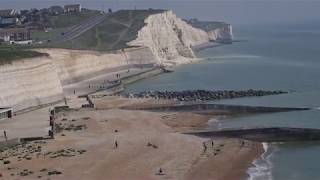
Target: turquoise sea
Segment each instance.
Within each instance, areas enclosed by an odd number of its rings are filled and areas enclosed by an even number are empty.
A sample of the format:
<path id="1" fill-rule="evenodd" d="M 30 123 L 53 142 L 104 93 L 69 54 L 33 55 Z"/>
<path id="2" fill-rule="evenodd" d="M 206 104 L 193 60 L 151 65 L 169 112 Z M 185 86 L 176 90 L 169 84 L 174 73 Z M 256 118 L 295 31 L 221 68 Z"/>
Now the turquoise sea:
<path id="1" fill-rule="evenodd" d="M 141 81 L 129 86 L 127 91 L 134 92 L 149 90 L 176 90 L 199 89 L 217 90 L 222 89 L 232 90 L 249 89 L 280 90 L 290 91 L 290 94 L 253 98 L 245 98 L 217 101 L 215 103 L 247 105 L 296 107 L 311 107 L 315 109 L 309 111 L 266 114 L 230 119 L 219 122 L 219 128 L 242 127 L 279 126 L 320 128 L 320 45 L 320 23 L 316 22 L 304 23 L 257 26 L 234 26 L 234 32 L 236 39 L 245 41 L 228 45 L 207 49 L 198 53 L 198 56 L 207 59 L 198 63 L 179 66 L 174 73 L 165 74 Z M 267 151 L 261 158 L 256 160 L 248 171 L 251 179 L 298 180 L 320 180 L 320 142 L 297 142 L 293 143 L 263 144 Z"/>

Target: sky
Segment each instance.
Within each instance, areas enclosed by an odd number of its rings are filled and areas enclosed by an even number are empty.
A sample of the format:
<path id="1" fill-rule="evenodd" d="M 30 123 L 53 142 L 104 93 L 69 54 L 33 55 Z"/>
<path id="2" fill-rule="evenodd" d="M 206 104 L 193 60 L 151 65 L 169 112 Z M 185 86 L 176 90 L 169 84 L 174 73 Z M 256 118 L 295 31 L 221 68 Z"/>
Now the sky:
<path id="1" fill-rule="evenodd" d="M 151 8 L 172 9 L 179 17 L 186 18 L 198 18 L 202 20 L 222 21 L 234 24 L 271 24 L 311 22 L 320 22 L 320 0 L 0 0 L 0 9 L 10 8 L 25 9 L 29 9 L 33 7 L 40 8 L 52 5 L 62 5 L 70 3 L 81 3 L 83 7 L 102 10 L 110 8 L 114 9 L 142 9 Z"/>

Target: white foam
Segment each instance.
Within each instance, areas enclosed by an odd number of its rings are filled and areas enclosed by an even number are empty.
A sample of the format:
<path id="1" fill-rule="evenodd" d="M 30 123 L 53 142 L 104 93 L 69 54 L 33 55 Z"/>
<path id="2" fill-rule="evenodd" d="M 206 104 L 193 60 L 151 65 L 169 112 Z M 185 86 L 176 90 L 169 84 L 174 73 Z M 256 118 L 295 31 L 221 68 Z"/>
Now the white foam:
<path id="1" fill-rule="evenodd" d="M 271 170 L 272 168 L 272 164 L 270 160 L 270 158 L 272 154 L 270 151 L 269 145 L 266 143 L 261 143 L 263 144 L 264 152 L 259 159 L 256 159 L 253 163 L 252 162 L 253 166 L 249 168 L 247 172 L 249 176 L 248 179 L 249 180 L 272 180 L 272 174 Z"/>
<path id="2" fill-rule="evenodd" d="M 222 125 L 221 120 L 220 122 L 218 118 L 211 118 L 208 122 L 209 126 L 212 128 L 217 128 L 219 131 L 222 127 Z"/>
<path id="3" fill-rule="evenodd" d="M 239 59 L 237 58 L 246 59 L 257 58 L 261 58 L 261 56 L 251 55 L 229 55 L 227 56 L 213 56 L 208 58 L 213 59 Z"/>

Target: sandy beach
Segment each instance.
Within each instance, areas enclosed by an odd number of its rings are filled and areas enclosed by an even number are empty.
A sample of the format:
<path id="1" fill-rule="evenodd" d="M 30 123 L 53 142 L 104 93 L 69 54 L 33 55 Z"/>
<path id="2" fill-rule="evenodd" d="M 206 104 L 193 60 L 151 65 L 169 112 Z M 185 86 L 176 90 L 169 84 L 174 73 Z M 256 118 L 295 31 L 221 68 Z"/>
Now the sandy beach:
<path id="1" fill-rule="evenodd" d="M 2 176 L 0 179 L 58 179 L 75 180 L 81 179 L 85 180 L 92 179 L 212 179 L 234 180 L 233 179 L 246 179 L 246 172 L 252 161 L 260 155 L 263 150 L 261 144 L 237 139 L 212 139 L 202 138 L 181 133 L 189 130 L 206 127 L 209 117 L 190 113 L 171 113 L 122 110 L 117 107 L 143 104 L 148 105 L 151 100 L 142 100 L 118 98 L 107 98 L 99 100 L 98 110 L 88 110 L 82 109 L 63 112 L 58 114 L 56 123 L 60 126 L 61 132 L 57 133 L 54 140 L 37 141 L 1 152 L 1 158 L 10 163 L 0 166 Z M 106 107 L 111 104 L 113 108 Z"/>

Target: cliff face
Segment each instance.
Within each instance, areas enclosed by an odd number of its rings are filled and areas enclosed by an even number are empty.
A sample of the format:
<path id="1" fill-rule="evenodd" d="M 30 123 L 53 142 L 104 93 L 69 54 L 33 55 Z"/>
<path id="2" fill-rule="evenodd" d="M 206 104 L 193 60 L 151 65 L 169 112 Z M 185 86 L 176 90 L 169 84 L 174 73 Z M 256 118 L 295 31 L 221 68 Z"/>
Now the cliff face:
<path id="1" fill-rule="evenodd" d="M 144 46 L 149 47 L 157 59 L 159 63 L 165 65 L 187 63 L 195 60 L 195 55 L 191 48 L 192 46 L 196 46 L 200 44 L 206 43 L 210 41 L 231 41 L 233 37 L 232 33 L 232 29 L 231 25 L 225 23 L 221 23 L 201 22 L 200 25 L 187 22 L 179 18 L 171 11 L 167 11 L 157 14 L 151 15 L 147 18 L 145 20 L 146 25 L 138 32 L 138 36 L 135 40 L 128 43 L 128 45 L 135 46 Z M 208 26 L 209 23 L 212 26 Z M 207 29 L 205 28 L 210 27 Z"/>
<path id="2" fill-rule="evenodd" d="M 208 34 L 211 41 L 224 42 L 231 42 L 233 39 L 232 26 L 229 24 L 228 24 L 224 26 L 213 30 L 208 31 Z"/>
<path id="3" fill-rule="evenodd" d="M 200 21 L 197 19 L 189 19 L 191 20 L 186 20 L 186 22 L 196 28 L 201 29 L 207 32 L 211 41 L 222 42 L 231 42 L 233 38 L 232 27 L 231 25 L 224 22 L 206 21 Z"/>
<path id="4" fill-rule="evenodd" d="M 49 58 L 45 57 L 41 58 L 38 58 L 27 60 L 13 62 L 12 64 L 4 65 L 0 66 L 0 84 L 1 82 L 0 91 L 1 92 L 0 99 L 0 107 L 4 107 L 9 106 L 14 107 L 15 110 L 19 110 L 27 107 L 34 106 L 51 102 L 56 101 L 63 98 L 63 93 L 58 76 L 56 72 L 55 66 Z"/>
<path id="5" fill-rule="evenodd" d="M 63 86 L 84 80 L 103 74 L 126 69 L 140 65 L 153 65 L 157 63 L 151 52 L 148 48 L 132 48 L 108 54 L 91 51 L 66 50 L 60 49 L 39 49 L 40 52 L 48 53 L 51 57 L 45 57 L 16 61 L 11 64 L 0 66 L 0 93 L 0 107 L 13 107 L 15 111 L 27 108 L 32 106 L 36 106 L 53 102 L 64 99 Z"/>
<path id="6" fill-rule="evenodd" d="M 51 56 L 54 63 L 62 85 L 65 85 L 77 82 L 94 77 L 95 76 L 124 69 L 138 65 L 143 64 L 155 64 L 157 63 L 151 52 L 148 48 L 143 47 L 141 48 L 134 48 L 126 49 L 122 51 L 117 51 L 113 53 L 102 53 L 94 51 L 65 50 L 61 49 L 43 49 L 38 51 L 47 53 Z"/>
<path id="7" fill-rule="evenodd" d="M 135 40 L 128 43 L 128 45 L 135 46 L 142 46 L 149 47 L 157 59 L 159 63 L 164 64 L 176 64 L 189 62 L 194 60 L 195 56 L 190 46 L 192 46 L 207 42 L 209 41 L 209 35 L 204 31 L 200 29 L 195 28 L 188 24 L 184 21 L 179 18 L 171 11 L 166 11 L 159 14 L 150 15 L 145 21 L 146 25 L 138 32 L 138 36 Z"/>

